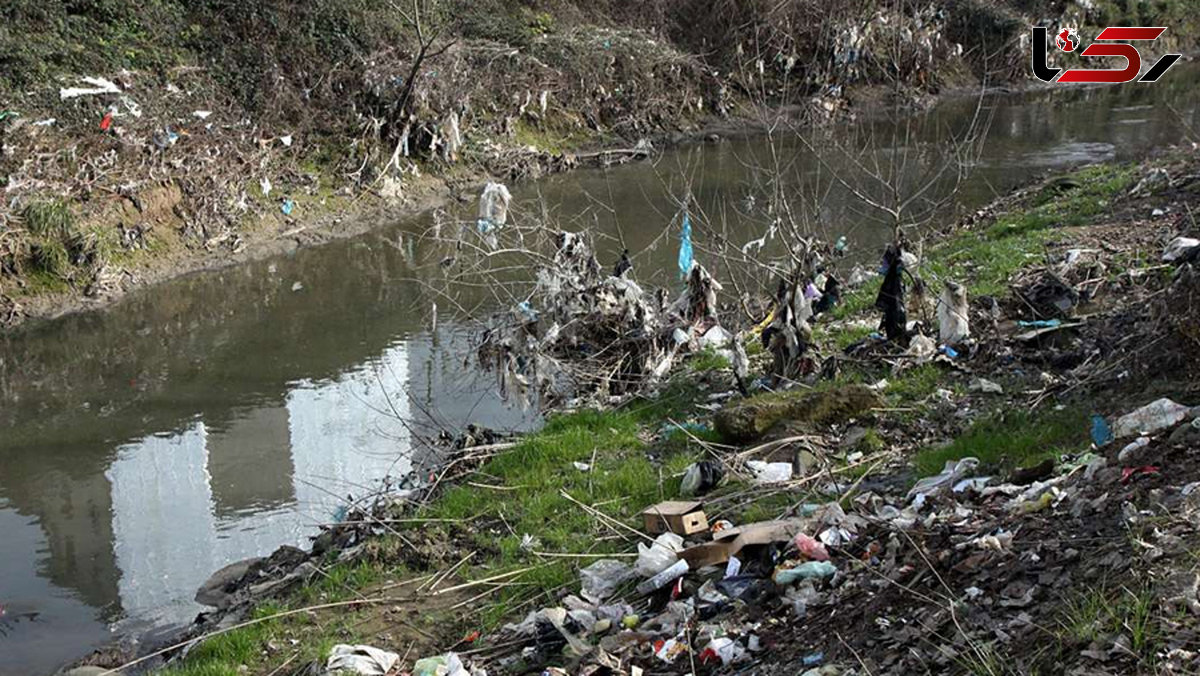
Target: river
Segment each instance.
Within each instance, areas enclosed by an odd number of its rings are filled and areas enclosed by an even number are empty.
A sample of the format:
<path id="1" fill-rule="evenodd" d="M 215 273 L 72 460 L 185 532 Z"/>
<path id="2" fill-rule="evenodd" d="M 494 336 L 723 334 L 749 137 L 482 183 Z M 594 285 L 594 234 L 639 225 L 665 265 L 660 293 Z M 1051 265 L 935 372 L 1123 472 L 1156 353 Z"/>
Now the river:
<path id="1" fill-rule="evenodd" d="M 349 239 L 239 266 L 188 276 L 134 292 L 108 308 L 27 325 L 0 337 L 0 609 L 0 676 L 47 673 L 115 636 L 188 622 L 200 609 L 191 596 L 211 572 L 235 560 L 268 553 L 284 542 L 303 546 L 318 524 L 331 522 L 346 495 L 365 493 L 383 476 L 407 473 L 415 435 L 474 422 L 503 429 L 526 429 L 539 423 L 536 415 L 498 397 L 493 380 L 469 364 L 471 325 L 458 322 L 447 307 L 434 329 L 430 310 L 439 297 L 413 278 L 438 273 L 439 248 L 412 235 L 429 227 L 428 213 Z M 956 198 L 961 209 L 973 208 L 1040 173 L 1100 160 L 1134 158 L 1184 139 L 1179 116 L 1200 131 L 1200 68 L 1178 68 L 1158 84 L 991 95 L 985 101 L 992 125 L 977 168 Z M 582 170 L 513 186 L 515 219 L 546 207 L 569 229 L 588 227 L 605 236 L 603 261 L 625 246 L 633 253 L 639 279 L 671 275 L 675 243 L 663 234 L 676 212 L 681 176 L 688 175 L 699 213 L 695 236 L 700 250 L 718 213 L 742 242 L 757 238 L 752 219 L 727 216 L 756 189 L 746 166 L 771 154 L 763 137 L 748 137 L 669 151 L 654 161 L 601 170 Z M 887 230 L 856 217 L 852 208 L 822 210 L 827 235 L 849 234 L 856 249 L 869 252 L 886 239 Z M 975 101 L 951 98 L 926 114 L 951 128 L 967 123 Z M 799 175 L 817 165 L 799 145 L 785 142 L 774 148 L 796 157 Z M 884 131 L 897 120 L 878 117 L 870 124 Z M 451 216 L 469 219 L 469 204 Z"/>

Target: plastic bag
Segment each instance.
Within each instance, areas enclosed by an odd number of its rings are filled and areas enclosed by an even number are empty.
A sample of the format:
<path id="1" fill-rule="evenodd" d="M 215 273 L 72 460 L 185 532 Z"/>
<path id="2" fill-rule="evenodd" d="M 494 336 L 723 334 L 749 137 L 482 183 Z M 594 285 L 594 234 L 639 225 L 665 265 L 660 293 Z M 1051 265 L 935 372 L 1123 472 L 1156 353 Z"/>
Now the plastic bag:
<path id="1" fill-rule="evenodd" d="M 792 463 L 769 463 L 761 461 L 748 461 L 747 465 L 755 475 L 755 482 L 763 484 L 778 483 L 787 481 L 792 478 Z"/>
<path id="2" fill-rule="evenodd" d="M 481 195 L 479 203 L 479 213 L 478 217 L 481 230 L 485 230 L 485 224 L 491 227 L 504 226 L 507 222 L 507 214 L 511 200 L 511 194 L 504 184 L 488 182 Z"/>
<path id="3" fill-rule="evenodd" d="M 704 494 L 716 487 L 724 476 L 722 468 L 716 463 L 709 461 L 702 461 L 689 466 L 681 483 L 681 494 L 688 497 Z"/>
<path id="4" fill-rule="evenodd" d="M 910 491 L 907 496 L 910 500 L 915 497 L 943 492 L 956 484 L 979 466 L 979 460 L 969 456 L 958 461 L 947 461 L 941 474 L 920 479 Z"/>
<path id="5" fill-rule="evenodd" d="M 818 561 L 828 561 L 830 557 L 823 543 L 803 533 L 798 533 L 795 538 L 794 542 L 801 555 L 811 560 Z"/>
<path id="6" fill-rule="evenodd" d="M 1152 434 L 1158 431 L 1175 425 L 1192 415 L 1192 409 L 1177 403 L 1167 398 L 1162 398 L 1144 406 L 1118 419 L 1114 425 L 1113 432 L 1116 438 L 1128 437 L 1137 434 Z"/>
<path id="7" fill-rule="evenodd" d="M 938 302 L 937 313 L 939 324 L 939 339 L 941 343 L 949 345 L 958 344 L 970 337 L 968 314 L 968 305 L 965 287 L 961 285 L 948 280 Z"/>
<path id="8" fill-rule="evenodd" d="M 390 671 L 401 658 L 398 654 L 365 645 L 355 645 L 339 644 L 332 647 L 326 666 L 325 673 L 332 674 L 343 672 L 350 672 L 367 676 L 382 676 Z M 441 672 L 445 674 L 450 672 Z"/>
<path id="9" fill-rule="evenodd" d="M 681 279 L 686 279 L 691 270 L 694 260 L 692 240 L 692 227 L 689 213 L 684 212 L 682 222 L 682 229 L 680 239 L 680 246 L 678 258 L 678 265 Z"/>
<path id="10" fill-rule="evenodd" d="M 677 552 L 682 550 L 684 540 L 681 536 L 670 532 L 665 532 L 658 536 L 653 544 L 648 546 L 642 543 L 638 543 L 638 557 L 635 566 L 635 572 L 644 577 L 651 577 L 670 567 L 678 560 Z"/>
<path id="11" fill-rule="evenodd" d="M 597 604 L 612 595 L 622 584 L 636 575 L 633 569 L 625 563 L 612 559 L 601 559 L 580 570 L 582 584 L 581 595 L 590 602 Z"/>
<path id="12" fill-rule="evenodd" d="M 799 580 L 832 577 L 837 571 L 836 567 L 828 561 L 809 561 L 789 569 L 777 569 L 773 577 L 776 584 L 787 585 Z"/>

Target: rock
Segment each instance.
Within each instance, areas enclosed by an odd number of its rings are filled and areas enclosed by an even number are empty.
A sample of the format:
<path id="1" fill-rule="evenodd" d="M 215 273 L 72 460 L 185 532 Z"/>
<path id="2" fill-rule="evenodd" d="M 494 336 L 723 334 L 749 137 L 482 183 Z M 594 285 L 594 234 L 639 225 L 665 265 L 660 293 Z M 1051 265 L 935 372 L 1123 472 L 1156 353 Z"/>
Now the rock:
<path id="1" fill-rule="evenodd" d="M 218 608 L 226 608 L 230 604 L 233 594 L 239 586 L 241 581 L 253 566 L 263 561 L 263 557 L 254 557 L 230 564 L 213 573 L 198 590 L 194 598 L 197 603 Z"/>
<path id="2" fill-rule="evenodd" d="M 827 391 L 790 391 L 762 394 L 731 403 L 716 414 L 715 429 L 727 440 L 738 442 L 748 442 L 759 438 L 778 423 L 789 421 L 819 425 L 843 422 L 882 405 L 882 401 L 878 393 L 863 385 L 851 385 Z"/>

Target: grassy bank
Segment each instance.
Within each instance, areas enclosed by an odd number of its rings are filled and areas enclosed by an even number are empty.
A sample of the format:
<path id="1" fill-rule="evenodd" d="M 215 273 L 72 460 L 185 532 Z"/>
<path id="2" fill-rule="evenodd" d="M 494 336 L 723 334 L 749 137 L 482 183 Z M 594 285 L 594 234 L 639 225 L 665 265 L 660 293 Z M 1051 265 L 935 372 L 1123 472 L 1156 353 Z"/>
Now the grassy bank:
<path id="1" fill-rule="evenodd" d="M 1117 16 L 1118 3 L 1091 3 L 1086 17 L 1076 3 L 939 1 L 923 6 L 847 0 L 813 6 L 806 3 L 611 3 L 424 0 L 413 5 L 435 38 L 423 41 L 407 7 L 379 0 L 228 3 L 223 0 L 79 3 L 17 1 L 0 9 L 0 170 L 7 198 L 0 207 L 0 316 L 6 324 L 56 312 L 86 298 L 116 297 L 133 284 L 265 249 L 299 226 L 318 233 L 344 208 L 358 214 L 364 203 L 412 209 L 459 194 L 486 178 L 508 180 L 571 168 L 582 149 L 630 147 L 641 139 L 677 139 L 716 121 L 729 128 L 760 119 L 763 108 L 793 110 L 806 122 L 823 122 L 854 99 L 846 92 L 885 85 L 923 96 L 988 77 L 1023 78 L 1026 55 L 1014 52 L 1022 27 L 1051 10 L 1085 25 Z M 29 211 L 48 204 L 64 205 L 97 244 L 93 249 L 45 244 Z M 1142 25 L 1168 25 L 1181 14 L 1178 2 L 1138 3 Z M 59 90 L 84 85 L 83 77 L 110 79 L 115 91 L 63 99 Z"/>
<path id="2" fill-rule="evenodd" d="M 1154 573 L 1121 568 L 1169 517 L 1139 523 L 1129 533 L 1121 501 L 1139 502 L 1149 495 L 1124 477 L 1114 448 L 1090 449 L 1091 415 L 1115 416 L 1164 392 L 1186 398 L 1185 371 L 1147 371 L 1108 346 L 1141 327 L 1170 275 L 1157 264 L 1162 242 L 1189 226 L 1182 206 L 1195 188 L 1163 186 L 1141 196 L 1131 189 L 1155 168 L 1189 177 L 1195 159 L 1179 154 L 1142 163 L 1098 165 L 1071 171 L 1000 200 L 979 217 L 925 247 L 918 273 L 932 285 L 949 278 L 964 284 L 975 301 L 987 295 L 1009 305 L 1013 281 L 1060 260 L 1071 248 L 1094 248 L 1113 292 L 1096 300 L 1079 335 L 1089 359 L 1119 364 L 1122 373 L 1110 380 L 1073 376 L 1076 363 L 1057 364 L 1062 345 L 1021 348 L 1000 328 L 977 325 L 980 353 L 952 361 L 917 363 L 896 356 L 844 359 L 831 379 L 814 378 L 799 389 L 820 394 L 863 383 L 877 388 L 881 404 L 859 416 L 808 425 L 785 419 L 765 437 L 782 441 L 755 449 L 726 444 L 714 431 L 709 395 L 733 388 L 729 361 L 711 349 L 692 356 L 659 396 L 603 411 L 588 410 L 559 415 L 512 446 L 472 458 L 459 480 L 442 485 L 429 503 L 400 511 L 385 533 L 368 541 L 354 562 L 339 562 L 336 551 L 319 560 L 319 574 L 296 591 L 257 606 L 248 625 L 204 641 L 167 672 L 189 676 L 264 675 L 324 659 L 334 643 L 367 643 L 400 652 L 406 669 L 416 658 L 452 650 L 468 655 L 492 655 L 499 628 L 578 590 L 579 570 L 601 556 L 629 558 L 641 540 L 639 511 L 659 500 L 679 498 L 681 473 L 697 460 L 719 458 L 736 470 L 705 499 L 709 522 L 726 517 L 737 525 L 795 515 L 832 502 L 849 511 L 863 508 L 890 490 L 902 497 L 917 479 L 937 474 L 949 460 L 977 457 L 981 475 L 1001 477 L 1051 461 L 1060 473 L 1052 499 L 972 504 L 971 515 L 993 511 L 985 525 L 933 524 L 912 532 L 934 555 L 914 544 L 909 568 L 933 567 L 936 575 L 916 575 L 927 595 L 976 589 L 977 546 L 963 544 L 965 532 L 1022 534 L 1028 546 L 1061 537 L 1078 551 L 1055 564 L 1069 573 L 1035 609 L 1041 627 L 1031 669 L 1078 658 L 1080 650 L 1124 632 L 1130 634 L 1120 659 L 1127 668 L 1150 668 L 1169 647 L 1167 614 L 1155 600 L 1178 559 L 1156 557 Z M 831 318 L 817 323 L 815 352 L 831 358 L 869 333 L 878 315 L 872 308 L 877 281 L 851 291 Z M 982 616 L 983 637 L 954 660 L 967 674 L 1048 673 L 1007 668 L 1006 646 L 990 638 L 992 621 Z M 904 585 L 854 597 L 869 584 L 859 579 L 837 610 L 867 627 L 898 610 L 877 606 L 874 595 L 897 591 L 887 604 L 911 605 L 917 597 Z M 757 459 L 813 463 L 807 475 L 784 487 L 760 487 L 740 465 L 746 452 Z M 787 636 L 793 618 L 776 625 L 780 665 L 791 651 L 837 650 L 819 630 Z M 1006 581 L 992 594 L 1009 594 L 1009 579 L 1031 564 L 1008 556 L 1000 551 L 991 575 Z M 1083 482 L 1077 469 L 1090 452 L 1111 456 L 1108 468 Z M 1147 222 L 1148 203 L 1176 208 L 1177 218 Z M 981 375 L 1002 384 L 1003 394 L 981 393 L 970 385 Z M 862 573 L 863 555 L 857 551 L 839 562 L 846 574 Z M 844 637 L 861 650 L 875 650 L 879 642 L 862 632 Z M 1200 539 L 1186 534 L 1174 554 L 1200 551 Z M 1103 555 L 1119 566 L 1101 574 L 1089 565 Z M 1168 455 L 1136 461 L 1166 464 L 1178 458 Z M 757 352 L 753 367 L 763 371 L 767 356 Z M 893 531 L 873 534 L 879 541 L 899 539 Z M 1180 480 L 1192 476 L 1187 464 L 1177 466 Z M 1108 500 L 1108 491 L 1123 491 L 1121 500 Z M 1009 600 L 1013 613 L 1027 606 Z M 937 637 L 949 647 L 959 638 Z"/>

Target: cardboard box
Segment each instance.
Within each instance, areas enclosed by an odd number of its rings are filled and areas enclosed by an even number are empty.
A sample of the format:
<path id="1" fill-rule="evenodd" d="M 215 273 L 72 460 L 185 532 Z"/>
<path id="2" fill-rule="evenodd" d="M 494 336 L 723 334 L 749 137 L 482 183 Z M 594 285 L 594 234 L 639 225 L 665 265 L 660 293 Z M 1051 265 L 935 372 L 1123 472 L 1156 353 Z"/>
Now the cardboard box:
<path id="1" fill-rule="evenodd" d="M 737 554 L 746 546 L 762 545 L 774 542 L 787 542 L 804 529 L 804 522 L 799 520 L 760 522 L 721 532 L 722 539 L 690 547 L 679 553 L 679 558 L 686 560 L 693 571 L 706 566 L 722 564 Z"/>
<path id="2" fill-rule="evenodd" d="M 653 536 L 668 531 L 684 536 L 708 530 L 708 523 L 705 515 L 701 508 L 703 503 L 696 501 L 667 501 L 651 506 L 642 512 L 645 530 Z"/>

